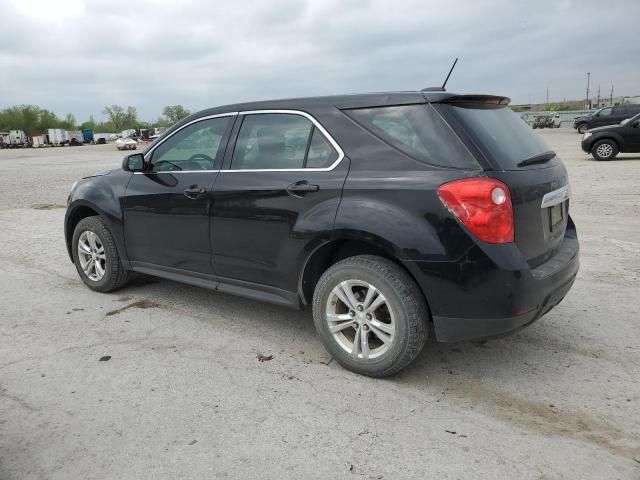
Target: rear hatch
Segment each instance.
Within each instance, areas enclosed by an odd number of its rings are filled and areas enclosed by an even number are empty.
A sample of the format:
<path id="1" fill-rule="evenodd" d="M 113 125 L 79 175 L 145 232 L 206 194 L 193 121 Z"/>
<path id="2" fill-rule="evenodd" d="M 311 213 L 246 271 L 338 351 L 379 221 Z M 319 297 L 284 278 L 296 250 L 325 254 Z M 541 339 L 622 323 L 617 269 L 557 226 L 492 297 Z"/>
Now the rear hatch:
<path id="1" fill-rule="evenodd" d="M 500 180 L 509 187 L 513 204 L 515 228 L 515 242 L 531 267 L 535 268 L 557 253 L 561 246 L 568 221 L 569 197 L 569 188 L 567 172 L 561 160 L 523 120 L 508 107 L 508 99 L 503 97 L 481 96 L 453 96 L 434 106 L 455 129 L 479 161 L 487 176 Z"/>

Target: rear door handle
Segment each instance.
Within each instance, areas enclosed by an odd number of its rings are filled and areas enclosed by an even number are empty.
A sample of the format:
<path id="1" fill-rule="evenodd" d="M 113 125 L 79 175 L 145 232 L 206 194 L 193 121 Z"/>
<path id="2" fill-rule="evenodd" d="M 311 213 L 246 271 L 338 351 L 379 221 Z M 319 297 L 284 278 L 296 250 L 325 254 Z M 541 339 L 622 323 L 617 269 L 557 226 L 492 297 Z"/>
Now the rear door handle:
<path id="1" fill-rule="evenodd" d="M 313 192 L 318 191 L 320 187 L 317 185 L 308 183 L 305 179 L 302 181 L 295 182 L 289 185 L 286 189 L 288 193 L 294 196 L 301 196 L 300 193 Z"/>
<path id="2" fill-rule="evenodd" d="M 194 186 L 184 190 L 184 194 L 187 198 L 192 199 L 197 199 L 201 197 L 205 194 L 206 190 L 206 189 L 201 187 L 195 186 Z"/>

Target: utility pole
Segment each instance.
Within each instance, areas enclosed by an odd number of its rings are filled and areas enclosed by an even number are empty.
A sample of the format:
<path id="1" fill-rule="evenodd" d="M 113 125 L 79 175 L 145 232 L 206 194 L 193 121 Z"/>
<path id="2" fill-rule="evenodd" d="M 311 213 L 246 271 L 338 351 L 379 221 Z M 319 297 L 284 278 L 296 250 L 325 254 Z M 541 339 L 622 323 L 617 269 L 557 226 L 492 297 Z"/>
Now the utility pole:
<path id="1" fill-rule="evenodd" d="M 597 101 L 596 109 L 597 108 L 601 107 L 600 106 L 600 83 L 598 86 Z"/>
<path id="2" fill-rule="evenodd" d="M 610 98 L 610 106 L 613 106 L 613 96 L 614 86 L 613 83 L 611 87 Z"/>
<path id="3" fill-rule="evenodd" d="M 585 108 L 588 109 L 590 108 L 589 101 L 589 92 L 590 76 L 590 72 L 587 72 L 587 78 L 586 97 L 586 103 Z"/>
<path id="4" fill-rule="evenodd" d="M 547 86 L 546 91 L 546 101 L 547 107 L 548 109 L 549 101 L 549 89 Z"/>

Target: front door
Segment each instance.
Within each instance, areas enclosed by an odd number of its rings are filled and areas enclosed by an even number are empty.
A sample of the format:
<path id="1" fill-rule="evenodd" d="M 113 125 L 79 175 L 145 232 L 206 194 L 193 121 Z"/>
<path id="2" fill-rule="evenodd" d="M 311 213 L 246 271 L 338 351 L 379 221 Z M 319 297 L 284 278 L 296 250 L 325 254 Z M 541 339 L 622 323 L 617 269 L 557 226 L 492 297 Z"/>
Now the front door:
<path id="1" fill-rule="evenodd" d="M 233 152 L 227 159 L 214 187 L 214 203 L 212 209 L 212 244 L 215 271 L 222 282 L 231 279 L 260 284 L 296 293 L 300 269 L 306 257 L 316 245 L 330 238 L 343 186 L 348 170 L 348 161 L 338 146 L 314 119 L 300 112 L 250 112 L 239 115 L 242 121 Z"/>
<path id="2" fill-rule="evenodd" d="M 629 120 L 624 131 L 625 143 L 626 145 L 625 152 L 640 152 L 640 115 L 636 116 L 636 117 Z"/>
<path id="3" fill-rule="evenodd" d="M 598 112 L 592 117 L 592 124 L 591 128 L 607 125 L 611 124 L 616 123 L 614 119 L 612 121 L 613 107 L 608 107 L 602 109 Z"/>
<path id="4" fill-rule="evenodd" d="M 163 140 L 146 156 L 148 171 L 135 173 L 128 184 L 124 204 L 124 225 L 127 254 L 134 267 L 157 267 L 212 274 L 209 228 L 209 218 L 211 203 L 211 190 L 219 170 L 234 116 L 221 116 L 193 121 Z"/>

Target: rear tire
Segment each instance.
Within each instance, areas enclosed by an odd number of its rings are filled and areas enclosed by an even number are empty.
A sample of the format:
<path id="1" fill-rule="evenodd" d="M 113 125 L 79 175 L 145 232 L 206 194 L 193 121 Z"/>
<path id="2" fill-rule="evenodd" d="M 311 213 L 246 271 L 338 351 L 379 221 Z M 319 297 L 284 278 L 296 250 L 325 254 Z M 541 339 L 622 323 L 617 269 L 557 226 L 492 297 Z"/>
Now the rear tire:
<path id="1" fill-rule="evenodd" d="M 83 281 L 90 289 L 101 292 L 109 292 L 120 288 L 125 285 L 128 279 L 128 273 L 121 262 L 112 234 L 102 220 L 97 216 L 83 218 L 75 228 L 72 240 L 72 250 L 74 262 L 79 275 Z"/>
<path id="2" fill-rule="evenodd" d="M 578 133 L 583 134 L 589 129 L 588 125 L 584 124 L 579 124 L 577 128 Z"/>
<path id="3" fill-rule="evenodd" d="M 592 147 L 591 152 L 593 156 L 596 160 L 602 161 L 606 161 L 611 160 L 618 154 L 619 150 L 617 143 L 612 140 L 606 139 L 595 142 Z"/>
<path id="4" fill-rule="evenodd" d="M 409 274 L 396 264 L 382 257 L 367 255 L 347 258 L 331 266 L 321 277 L 314 291 L 313 304 L 313 313 L 316 329 L 324 346 L 341 366 L 356 373 L 373 377 L 384 377 L 394 374 L 407 366 L 418 356 L 427 340 L 429 312 L 421 291 Z"/>

